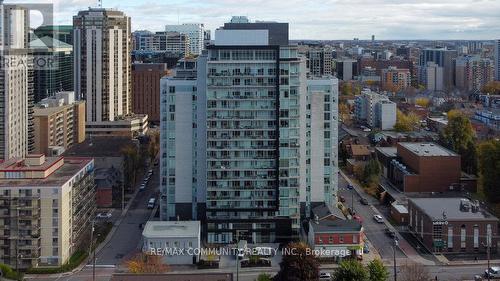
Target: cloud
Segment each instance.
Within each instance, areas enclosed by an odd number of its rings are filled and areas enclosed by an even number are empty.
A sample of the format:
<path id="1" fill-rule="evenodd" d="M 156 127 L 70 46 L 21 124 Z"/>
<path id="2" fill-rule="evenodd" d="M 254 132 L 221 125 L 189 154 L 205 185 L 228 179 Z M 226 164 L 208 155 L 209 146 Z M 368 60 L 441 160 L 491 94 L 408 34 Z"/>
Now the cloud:
<path id="1" fill-rule="evenodd" d="M 188 22 L 197 22 L 204 23 L 206 27 L 213 30 L 229 20 L 232 15 L 246 15 L 252 19 L 290 22 L 290 34 L 292 39 L 351 39 L 355 37 L 368 39 L 373 33 L 379 39 L 492 39 L 500 36 L 500 1 L 490 0 L 285 0 L 171 0 L 167 1 L 139 0 L 102 0 L 105 7 L 121 9 L 132 18 L 133 29 L 162 30 L 165 24 Z M 77 11 L 92 6 L 96 6 L 97 0 L 39 0 L 43 2 L 54 2 L 56 9 L 56 22 L 70 24 Z M 24 2 L 17 0 L 12 0 L 8 2 Z"/>

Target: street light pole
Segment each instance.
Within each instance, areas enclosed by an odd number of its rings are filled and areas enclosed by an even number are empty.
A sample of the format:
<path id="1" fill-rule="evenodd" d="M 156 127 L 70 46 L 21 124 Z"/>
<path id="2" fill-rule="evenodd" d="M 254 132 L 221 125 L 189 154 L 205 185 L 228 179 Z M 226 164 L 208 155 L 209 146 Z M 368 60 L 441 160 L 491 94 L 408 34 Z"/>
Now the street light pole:
<path id="1" fill-rule="evenodd" d="M 398 245 L 397 237 L 394 237 L 393 254 L 394 273 L 394 281 L 397 281 L 397 273 L 396 256 L 396 248 Z"/>
<path id="2" fill-rule="evenodd" d="M 94 232 L 95 230 L 94 224 L 94 220 L 92 220 L 91 223 L 92 223 L 91 228 L 91 232 L 90 245 L 89 254 L 92 253 L 92 249 L 93 251 L 93 279 L 91 280 L 95 281 L 95 249 L 93 249 Z"/>

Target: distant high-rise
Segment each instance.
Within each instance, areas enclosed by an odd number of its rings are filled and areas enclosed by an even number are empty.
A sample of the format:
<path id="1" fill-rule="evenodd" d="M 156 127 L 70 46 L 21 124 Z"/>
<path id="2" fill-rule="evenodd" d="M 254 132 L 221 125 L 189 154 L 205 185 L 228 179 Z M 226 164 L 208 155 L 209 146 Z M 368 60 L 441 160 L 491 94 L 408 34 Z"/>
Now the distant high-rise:
<path id="1" fill-rule="evenodd" d="M 34 55 L 40 57 L 47 57 L 52 59 L 54 67 L 50 67 L 37 69 L 34 70 L 34 101 L 36 103 L 47 97 L 52 95 L 57 92 L 64 91 L 74 91 L 73 76 L 73 46 L 49 36 L 44 36 L 30 42 L 30 47 Z"/>
<path id="2" fill-rule="evenodd" d="M 495 61 L 495 79 L 496 81 L 500 81 L 500 39 L 495 41 L 495 55 L 494 53 Z"/>
<path id="3" fill-rule="evenodd" d="M 204 25 L 196 23 L 187 23 L 179 25 L 166 25 L 165 30 L 167 32 L 176 32 L 187 35 L 189 38 L 189 49 L 191 54 L 196 55 L 200 55 L 204 47 Z"/>
<path id="4" fill-rule="evenodd" d="M 310 75 L 315 76 L 333 75 L 332 68 L 333 61 L 332 54 L 332 50 L 328 49 L 321 48 L 319 49 L 310 49 L 307 53 L 307 65 Z"/>
<path id="5" fill-rule="evenodd" d="M 39 38 L 42 38 L 47 36 L 55 39 L 70 45 L 74 44 L 73 43 L 73 26 L 71 25 L 43 25 L 45 26 L 41 26 L 34 30 L 34 34 Z"/>
<path id="6" fill-rule="evenodd" d="M 420 82 L 422 83 L 424 80 L 424 74 L 423 72 L 428 62 L 433 62 L 443 68 L 443 77 L 444 89 L 448 90 L 454 87 L 454 60 L 458 55 L 456 50 L 449 50 L 445 48 L 433 48 L 431 49 L 425 49 L 421 51 L 420 55 L 419 64 L 421 73 L 420 74 Z"/>
<path id="7" fill-rule="evenodd" d="M 394 91 L 399 91 L 405 89 L 411 85 L 411 74 L 409 69 L 402 69 L 392 66 L 382 70 L 381 77 L 381 82 L 383 90 Z"/>
<path id="8" fill-rule="evenodd" d="M 434 91 L 442 91 L 444 90 L 443 71 L 443 67 L 442 67 L 431 61 L 432 62 L 428 62 L 425 68 L 425 79 L 424 83 L 426 87 L 427 90 Z"/>
<path id="9" fill-rule="evenodd" d="M 346 58 L 336 59 L 336 68 L 335 66 L 337 76 L 340 80 L 347 81 L 353 80 L 356 75 L 357 77 L 358 73 L 358 64 L 357 60 Z"/>
<path id="10" fill-rule="evenodd" d="M 95 134 L 118 135 L 129 134 L 133 135 L 143 132 L 148 121 L 143 116 L 131 117 L 132 110 L 131 79 L 131 23 L 130 18 L 120 11 L 101 8 L 91 8 L 81 11 L 73 18 L 74 34 L 74 63 L 75 91 L 77 96 L 86 99 L 86 130 L 88 134 Z"/>
<path id="11" fill-rule="evenodd" d="M 494 80 L 494 70 L 493 63 L 490 59 L 482 58 L 478 55 L 472 56 L 461 56 L 456 59 L 455 75 L 455 79 L 457 88 L 466 91 L 481 91 L 482 87 L 486 85 L 490 81 Z"/>
<path id="12" fill-rule="evenodd" d="M 158 32 L 154 33 L 143 31 L 140 31 L 132 33 L 134 40 L 134 50 L 140 51 L 161 52 L 170 52 L 176 54 L 180 56 L 184 56 L 190 53 L 190 44 L 189 37 L 185 34 L 177 32 Z"/>
<path id="13" fill-rule="evenodd" d="M 0 68 L 0 96 L 2 97 L 0 101 L 0 158 L 6 160 L 15 157 L 25 157 L 33 148 L 33 115 L 32 76 L 33 66 L 30 54 L 28 50 L 29 12 L 26 8 L 16 5 L 5 5 L 0 2 L 0 53 L 2 57 L 2 61 L 17 62 L 16 64 L 9 63 L 4 65 Z"/>
<path id="14" fill-rule="evenodd" d="M 160 63 L 155 64 L 153 63 L 135 63 L 132 65 L 133 103 L 133 113 L 147 114 L 149 118 L 149 121 L 160 122 L 160 79 L 167 74 L 167 68 L 166 64 Z"/>

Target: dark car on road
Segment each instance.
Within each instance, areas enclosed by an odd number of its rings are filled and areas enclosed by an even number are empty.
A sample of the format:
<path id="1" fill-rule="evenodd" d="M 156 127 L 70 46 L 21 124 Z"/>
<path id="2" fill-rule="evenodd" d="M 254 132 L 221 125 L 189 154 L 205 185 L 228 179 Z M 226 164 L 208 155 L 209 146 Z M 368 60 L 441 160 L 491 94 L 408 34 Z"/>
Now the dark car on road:
<path id="1" fill-rule="evenodd" d="M 369 204 L 367 199 L 363 198 L 359 198 L 361 199 L 359 200 L 362 205 L 368 205 Z"/>
<path id="2" fill-rule="evenodd" d="M 396 237 L 396 233 L 395 232 L 388 228 L 386 228 L 385 231 L 386 235 L 392 238 L 395 238 Z"/>

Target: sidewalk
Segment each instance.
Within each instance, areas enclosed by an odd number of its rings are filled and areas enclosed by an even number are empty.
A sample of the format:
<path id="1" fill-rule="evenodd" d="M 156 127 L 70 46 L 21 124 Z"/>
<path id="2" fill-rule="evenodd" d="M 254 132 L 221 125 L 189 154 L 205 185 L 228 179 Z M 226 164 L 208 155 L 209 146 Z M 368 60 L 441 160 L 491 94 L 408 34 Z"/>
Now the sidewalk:
<path id="1" fill-rule="evenodd" d="M 139 191 L 138 188 L 133 195 L 120 215 L 120 218 L 115 222 L 107 236 L 105 240 L 101 243 L 98 246 L 95 250 L 97 255 L 109 242 L 120 225 L 129 209 L 132 203 L 135 199 Z M 62 273 L 54 274 L 27 274 L 23 277 L 26 279 L 41 278 L 59 278 L 63 277 L 70 276 L 80 271 L 87 266 L 92 257 L 93 251 L 80 265 L 71 271 Z"/>

